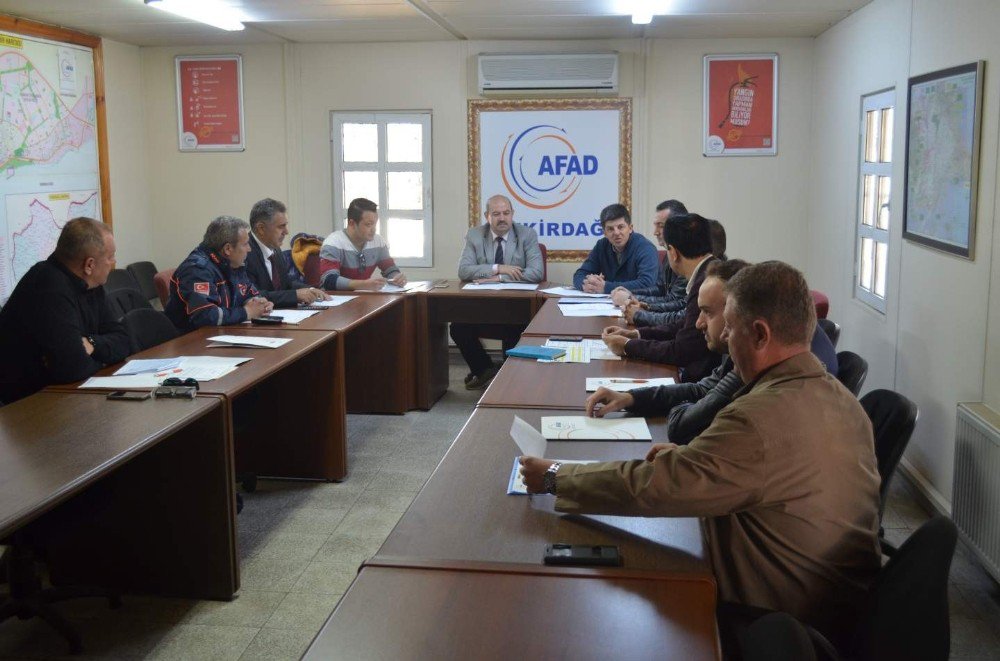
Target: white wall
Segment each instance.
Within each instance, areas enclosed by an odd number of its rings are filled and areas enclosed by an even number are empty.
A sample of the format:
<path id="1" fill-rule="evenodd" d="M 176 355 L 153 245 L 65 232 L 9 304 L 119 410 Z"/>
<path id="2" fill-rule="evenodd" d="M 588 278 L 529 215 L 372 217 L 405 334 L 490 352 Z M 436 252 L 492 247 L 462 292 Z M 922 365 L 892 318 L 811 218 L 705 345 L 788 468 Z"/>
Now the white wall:
<path id="1" fill-rule="evenodd" d="M 1000 398 L 997 376 L 1000 359 L 997 334 L 1000 293 L 990 286 L 993 254 L 998 250 L 993 233 L 997 179 L 997 104 L 1000 82 L 990 73 L 1000 60 L 1000 46 L 992 34 L 1000 23 L 1000 5 L 991 0 L 970 0 L 944 4 L 931 0 L 877 0 L 820 36 L 816 43 L 815 85 L 823 87 L 814 104 L 815 164 L 813 173 L 808 272 L 813 285 L 832 294 L 831 316 L 844 326 L 841 345 L 866 357 L 872 366 L 865 389 L 891 387 L 913 399 L 920 407 L 920 419 L 904 460 L 940 506 L 947 508 L 951 501 L 956 402 L 984 400 L 984 381 L 989 381 L 993 406 Z M 974 261 L 960 259 L 901 239 L 907 77 L 979 60 L 988 60 L 982 130 L 976 254 Z M 860 95 L 893 86 L 897 95 L 893 179 L 892 242 L 887 315 L 879 315 L 851 297 L 856 209 L 860 107 Z"/>
<path id="2" fill-rule="evenodd" d="M 151 252 L 151 221 L 145 151 L 146 129 L 143 119 L 143 83 L 140 62 L 140 51 L 138 47 L 104 39 L 103 52 L 105 79 L 106 115 L 108 131 L 109 168 L 112 220 L 115 234 L 118 266 L 123 269 L 128 263 L 147 260 Z"/>

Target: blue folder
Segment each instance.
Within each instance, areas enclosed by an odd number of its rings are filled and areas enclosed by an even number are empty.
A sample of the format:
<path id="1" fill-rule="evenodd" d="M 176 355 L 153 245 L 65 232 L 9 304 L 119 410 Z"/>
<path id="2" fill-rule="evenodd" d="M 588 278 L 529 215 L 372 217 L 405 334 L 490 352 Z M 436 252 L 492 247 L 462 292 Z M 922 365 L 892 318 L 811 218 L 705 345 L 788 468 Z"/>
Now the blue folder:
<path id="1" fill-rule="evenodd" d="M 521 345 L 506 351 L 507 356 L 535 359 L 542 359 L 551 360 L 565 355 L 565 349 L 552 347 Z"/>

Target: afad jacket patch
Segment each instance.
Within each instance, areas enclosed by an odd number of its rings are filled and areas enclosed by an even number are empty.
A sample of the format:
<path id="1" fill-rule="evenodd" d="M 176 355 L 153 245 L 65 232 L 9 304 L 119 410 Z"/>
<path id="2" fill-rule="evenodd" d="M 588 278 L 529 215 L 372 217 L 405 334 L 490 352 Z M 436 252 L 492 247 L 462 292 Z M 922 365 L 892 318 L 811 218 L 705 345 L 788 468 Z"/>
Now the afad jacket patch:
<path id="1" fill-rule="evenodd" d="M 204 295 L 208 295 L 210 292 L 210 286 L 208 282 L 196 282 L 193 287 L 193 291 L 198 294 Z"/>

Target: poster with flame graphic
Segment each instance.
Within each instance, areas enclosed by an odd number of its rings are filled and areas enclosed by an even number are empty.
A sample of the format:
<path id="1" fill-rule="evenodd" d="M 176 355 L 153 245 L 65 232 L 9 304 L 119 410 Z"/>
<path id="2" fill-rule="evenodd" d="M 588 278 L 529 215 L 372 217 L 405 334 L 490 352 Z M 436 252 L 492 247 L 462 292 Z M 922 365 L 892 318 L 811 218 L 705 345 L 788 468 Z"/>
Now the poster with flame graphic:
<path id="1" fill-rule="evenodd" d="M 707 55 L 704 59 L 704 108 L 703 151 L 705 156 L 775 155 L 777 146 L 777 90 L 778 54 L 751 55 Z"/>

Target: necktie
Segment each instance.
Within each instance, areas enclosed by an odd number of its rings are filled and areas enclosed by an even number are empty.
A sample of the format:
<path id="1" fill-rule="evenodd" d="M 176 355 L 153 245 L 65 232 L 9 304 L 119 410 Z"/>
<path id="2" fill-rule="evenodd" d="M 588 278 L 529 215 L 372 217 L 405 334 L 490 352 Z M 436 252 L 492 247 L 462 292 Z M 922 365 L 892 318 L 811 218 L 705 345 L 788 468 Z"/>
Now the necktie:
<path id="1" fill-rule="evenodd" d="M 280 264 L 278 257 L 277 250 L 270 255 L 269 260 L 271 264 L 272 288 L 273 290 L 277 290 L 281 289 Z"/>
<path id="2" fill-rule="evenodd" d="M 496 240 L 496 244 L 497 244 L 494 263 L 502 265 L 504 262 L 503 243 L 504 239 L 498 237 Z"/>

